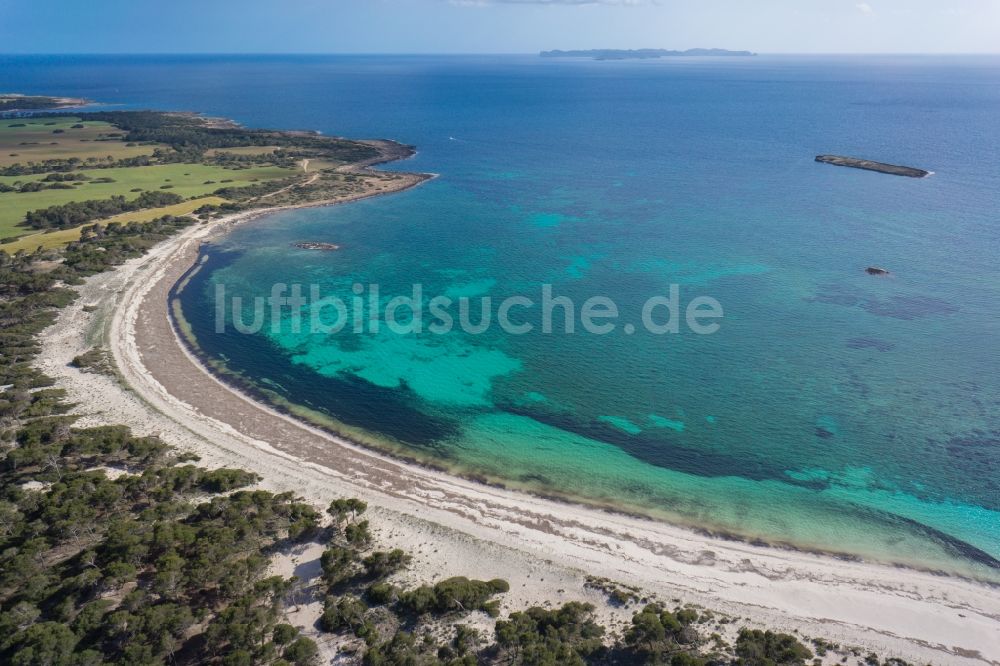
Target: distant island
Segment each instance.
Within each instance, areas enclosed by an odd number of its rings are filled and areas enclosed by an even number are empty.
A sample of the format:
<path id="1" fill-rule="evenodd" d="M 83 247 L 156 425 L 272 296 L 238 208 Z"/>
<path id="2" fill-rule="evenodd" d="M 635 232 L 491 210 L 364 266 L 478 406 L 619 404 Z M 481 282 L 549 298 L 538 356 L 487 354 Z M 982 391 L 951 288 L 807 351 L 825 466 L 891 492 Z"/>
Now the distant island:
<path id="1" fill-rule="evenodd" d="M 892 175 L 916 178 L 923 178 L 929 176 L 931 172 L 925 170 L 912 167 L 894 165 L 870 160 L 834 155 L 820 155 L 815 158 L 816 162 L 831 164 L 837 166 L 847 167 L 873 171 Z"/>
<path id="2" fill-rule="evenodd" d="M 757 55 L 749 51 L 735 51 L 720 49 L 693 48 L 684 51 L 661 49 L 634 49 L 630 50 L 610 49 L 572 50 L 566 51 L 560 50 L 542 51 L 540 57 L 577 58 L 590 58 L 596 60 L 656 59 L 666 57 L 731 56 L 747 57 Z"/>

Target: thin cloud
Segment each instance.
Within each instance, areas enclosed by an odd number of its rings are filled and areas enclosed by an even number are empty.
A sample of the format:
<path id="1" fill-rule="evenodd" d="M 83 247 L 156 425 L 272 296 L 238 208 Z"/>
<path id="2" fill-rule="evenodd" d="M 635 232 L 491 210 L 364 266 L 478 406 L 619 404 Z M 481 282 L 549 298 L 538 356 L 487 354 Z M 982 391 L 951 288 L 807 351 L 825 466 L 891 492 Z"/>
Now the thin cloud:
<path id="1" fill-rule="evenodd" d="M 875 12 L 872 6 L 866 2 L 861 2 L 856 4 L 856 8 L 863 14 L 867 16 L 871 16 L 875 14 Z"/>

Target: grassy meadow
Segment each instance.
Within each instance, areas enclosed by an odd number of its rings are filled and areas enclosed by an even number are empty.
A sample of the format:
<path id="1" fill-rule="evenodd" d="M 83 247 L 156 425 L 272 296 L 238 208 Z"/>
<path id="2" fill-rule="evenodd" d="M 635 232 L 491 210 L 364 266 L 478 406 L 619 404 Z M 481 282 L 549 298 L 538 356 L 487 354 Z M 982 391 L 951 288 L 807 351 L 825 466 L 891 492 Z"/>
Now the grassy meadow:
<path id="1" fill-rule="evenodd" d="M 38 162 L 48 159 L 91 158 L 108 158 L 121 159 L 142 155 L 152 155 L 156 145 L 139 145 L 129 146 L 121 140 L 107 138 L 107 134 L 120 134 L 120 130 L 108 123 L 96 121 L 82 121 L 77 117 L 44 118 L 17 118 L 0 120 L 0 167 L 21 163 Z M 73 125 L 84 125 L 80 129 Z"/>

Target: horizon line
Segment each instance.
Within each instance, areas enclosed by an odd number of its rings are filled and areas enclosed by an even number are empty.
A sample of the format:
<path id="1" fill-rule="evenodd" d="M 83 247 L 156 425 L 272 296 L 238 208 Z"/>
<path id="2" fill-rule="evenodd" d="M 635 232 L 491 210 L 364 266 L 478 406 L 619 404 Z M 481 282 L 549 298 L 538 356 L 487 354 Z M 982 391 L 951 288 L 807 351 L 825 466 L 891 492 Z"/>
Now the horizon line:
<path id="1" fill-rule="evenodd" d="M 271 51 L 249 52 L 225 51 L 168 51 L 104 52 L 100 51 L 86 52 L 0 52 L 0 57 L 25 56 L 537 56 L 545 50 L 538 51 L 452 52 L 411 51 L 404 52 L 374 51 L 336 52 L 308 51 Z M 775 56 L 1000 56 L 1000 51 L 938 51 L 868 51 L 846 52 L 825 51 L 809 52 L 779 51 L 754 51 L 750 49 L 744 49 L 756 55 Z M 599 47 L 576 49 L 546 49 L 550 50 L 581 50 L 585 51 L 608 50 L 634 50 L 657 49 L 672 50 L 665 47 Z M 731 58 L 735 56 L 684 56 L 688 57 L 722 57 Z M 720 47 L 693 47 L 697 48 L 722 48 Z"/>

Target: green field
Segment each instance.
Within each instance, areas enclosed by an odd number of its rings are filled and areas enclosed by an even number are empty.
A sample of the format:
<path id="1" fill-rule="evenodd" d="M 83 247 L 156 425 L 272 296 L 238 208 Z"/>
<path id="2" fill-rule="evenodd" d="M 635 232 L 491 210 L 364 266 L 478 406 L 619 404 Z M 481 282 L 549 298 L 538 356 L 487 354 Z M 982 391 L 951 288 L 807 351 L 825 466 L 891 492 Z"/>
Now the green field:
<path id="1" fill-rule="evenodd" d="M 106 177 L 114 180 L 110 183 L 86 181 L 72 189 L 54 189 L 22 193 L 16 192 L 0 193 L 0 238 L 22 235 L 32 230 L 19 225 L 28 211 L 35 210 L 76 201 L 103 199 L 120 194 L 129 199 L 135 199 L 141 193 L 133 190 L 160 190 L 177 194 L 185 198 L 203 196 L 223 187 L 288 177 L 295 174 L 296 170 L 270 166 L 263 166 L 237 170 L 200 164 L 167 164 L 154 166 L 99 169 L 89 169 L 81 172 L 93 179 Z M 27 176 L 12 176 L 0 177 L 0 181 L 9 185 L 16 183 L 43 180 L 45 174 Z"/>
<path id="2" fill-rule="evenodd" d="M 83 121 L 76 117 L 59 117 L 55 118 L 33 118 L 0 120 L 0 167 L 18 163 L 39 162 L 47 159 L 90 158 L 105 158 L 109 156 L 119 159 L 141 155 L 152 155 L 156 145 L 141 145 L 129 146 L 121 140 L 101 140 L 106 134 L 121 134 L 120 130 L 107 122 Z M 78 124 L 83 124 L 84 128 L 72 128 Z"/>

